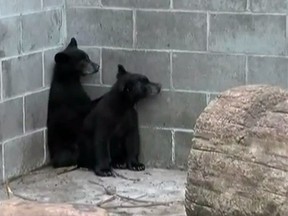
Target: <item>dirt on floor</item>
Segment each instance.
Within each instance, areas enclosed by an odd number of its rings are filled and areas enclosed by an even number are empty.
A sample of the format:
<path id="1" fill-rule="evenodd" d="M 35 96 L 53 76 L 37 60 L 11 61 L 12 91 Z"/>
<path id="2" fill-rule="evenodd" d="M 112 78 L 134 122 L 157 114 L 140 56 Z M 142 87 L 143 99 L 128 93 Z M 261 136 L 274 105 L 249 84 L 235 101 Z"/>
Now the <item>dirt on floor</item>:
<path id="1" fill-rule="evenodd" d="M 186 172 L 176 170 L 148 169 L 143 172 L 133 172 L 125 170 L 116 170 L 115 177 L 110 177 L 102 178 L 95 176 L 93 172 L 78 169 L 73 171 L 64 169 L 55 170 L 51 168 L 47 168 L 36 171 L 4 185 L 3 189 L 0 193 L 0 198 L 8 199 L 6 189 L 11 190 L 10 194 L 20 198 L 33 201 L 55 203 L 72 203 L 97 205 L 107 210 L 111 216 L 128 216 L 132 215 L 139 216 L 185 216 L 185 212 L 183 204 L 184 200 L 184 193 L 186 178 Z"/>

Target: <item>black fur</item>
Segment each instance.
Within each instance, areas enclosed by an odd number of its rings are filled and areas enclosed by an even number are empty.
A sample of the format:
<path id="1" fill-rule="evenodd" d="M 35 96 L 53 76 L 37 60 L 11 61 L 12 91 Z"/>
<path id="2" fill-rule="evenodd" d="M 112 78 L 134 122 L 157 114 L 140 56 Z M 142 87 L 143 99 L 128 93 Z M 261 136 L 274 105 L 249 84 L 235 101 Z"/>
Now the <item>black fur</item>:
<path id="1" fill-rule="evenodd" d="M 56 62 L 50 90 L 48 106 L 48 116 L 47 120 L 48 136 L 48 146 L 51 160 L 53 167 L 63 167 L 77 164 L 78 152 L 76 139 L 81 129 L 84 118 L 92 108 L 92 102 L 84 90 L 80 82 L 80 77 L 89 74 L 97 73 L 100 66 L 90 60 L 88 55 L 82 50 L 78 49 L 76 40 L 73 37 L 65 50 L 56 54 L 55 57 L 55 62 Z"/>
<path id="2" fill-rule="evenodd" d="M 147 77 L 139 74 L 134 74 L 126 71 L 122 65 L 118 65 L 118 69 L 117 80 L 110 91 L 102 97 L 102 98 L 85 119 L 83 126 L 83 132 L 79 143 L 80 153 L 78 164 L 81 167 L 86 167 L 94 170 L 95 174 L 101 176 L 112 176 L 112 167 L 117 168 L 126 168 L 137 171 L 144 170 L 145 168 L 144 164 L 140 163 L 138 159 L 140 148 L 140 141 L 137 111 L 134 109 L 134 105 L 140 100 L 149 96 L 156 95 L 160 92 L 161 88 L 160 84 L 150 82 Z"/>

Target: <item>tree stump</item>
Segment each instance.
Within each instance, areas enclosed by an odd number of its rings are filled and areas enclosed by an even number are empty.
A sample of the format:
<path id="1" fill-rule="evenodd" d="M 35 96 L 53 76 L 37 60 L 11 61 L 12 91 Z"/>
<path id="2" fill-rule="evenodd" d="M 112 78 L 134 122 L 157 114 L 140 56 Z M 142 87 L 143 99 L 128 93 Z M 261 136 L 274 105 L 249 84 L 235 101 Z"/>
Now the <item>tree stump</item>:
<path id="1" fill-rule="evenodd" d="M 3 216 L 108 216 L 108 213 L 104 210 L 91 205 L 65 204 L 60 204 L 32 202 L 19 199 L 13 199 L 8 200 L 4 201 L 0 201 L 0 215 Z"/>
<path id="2" fill-rule="evenodd" d="M 185 204 L 187 216 L 288 216 L 288 92 L 280 88 L 264 85 L 253 85 L 251 86 L 243 86 L 231 89 L 223 93 L 208 105 L 196 122 L 195 129 L 195 136 L 192 141 L 192 146 L 188 161 L 188 169 Z"/>

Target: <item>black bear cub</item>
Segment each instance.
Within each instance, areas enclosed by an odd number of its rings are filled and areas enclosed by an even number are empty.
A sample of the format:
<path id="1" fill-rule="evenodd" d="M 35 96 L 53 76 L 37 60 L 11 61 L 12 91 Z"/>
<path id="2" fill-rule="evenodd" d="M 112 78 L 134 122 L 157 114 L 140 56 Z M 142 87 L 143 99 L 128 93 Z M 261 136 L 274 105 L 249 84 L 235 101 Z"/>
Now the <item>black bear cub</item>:
<path id="1" fill-rule="evenodd" d="M 48 147 L 53 168 L 76 165 L 78 156 L 77 141 L 77 136 L 82 127 L 83 120 L 90 110 L 92 106 L 92 102 L 84 90 L 80 82 L 80 77 L 90 74 L 97 73 L 100 66 L 90 60 L 88 55 L 77 47 L 77 41 L 73 37 L 65 50 L 56 54 L 54 58 L 55 62 L 54 71 L 50 91 L 48 105 L 47 131 L 48 135 Z"/>
<path id="2" fill-rule="evenodd" d="M 122 65 L 118 65 L 118 69 L 117 80 L 109 92 L 102 96 L 101 100 L 98 103 L 86 117 L 83 126 L 83 133 L 81 137 L 79 145 L 80 151 L 80 155 L 78 163 L 79 167 L 85 167 L 94 170 L 95 174 L 101 176 L 112 176 L 112 168 L 128 169 L 138 171 L 144 170 L 145 168 L 144 164 L 140 163 L 138 159 L 140 150 L 140 141 L 137 110 L 136 112 L 134 106 L 138 101 L 147 97 L 159 94 L 161 90 L 160 84 L 151 82 L 149 80 L 146 76 L 138 74 L 127 72 Z"/>

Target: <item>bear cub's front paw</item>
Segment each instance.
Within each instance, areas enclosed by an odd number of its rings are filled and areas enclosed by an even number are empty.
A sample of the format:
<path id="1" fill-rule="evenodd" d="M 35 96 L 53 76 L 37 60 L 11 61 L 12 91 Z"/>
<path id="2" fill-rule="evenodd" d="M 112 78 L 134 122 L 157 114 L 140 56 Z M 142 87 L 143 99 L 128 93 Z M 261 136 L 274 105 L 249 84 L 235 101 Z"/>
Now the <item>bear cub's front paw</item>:
<path id="1" fill-rule="evenodd" d="M 145 165 L 141 163 L 137 162 L 131 162 L 133 163 L 128 163 L 127 167 L 129 170 L 138 171 L 144 171 L 145 169 Z"/>
<path id="2" fill-rule="evenodd" d="M 115 169 L 126 169 L 127 168 L 127 164 L 125 163 L 112 163 L 112 167 Z"/>
<path id="3" fill-rule="evenodd" d="M 104 169 L 96 167 L 95 169 L 94 167 L 94 172 L 97 176 L 106 177 L 113 176 L 113 173 L 111 168 L 104 168 Z"/>

